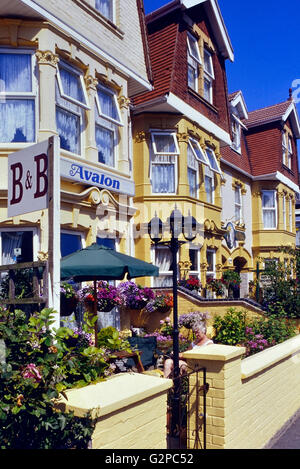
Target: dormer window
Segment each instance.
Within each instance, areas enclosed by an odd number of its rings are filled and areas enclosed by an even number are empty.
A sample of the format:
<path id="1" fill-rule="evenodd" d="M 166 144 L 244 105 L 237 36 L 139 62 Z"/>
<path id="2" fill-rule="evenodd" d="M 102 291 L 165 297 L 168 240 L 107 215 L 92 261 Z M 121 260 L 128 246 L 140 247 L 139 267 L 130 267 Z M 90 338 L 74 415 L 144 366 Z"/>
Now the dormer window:
<path id="1" fill-rule="evenodd" d="M 288 159 L 287 164 L 288 162 L 288 168 L 291 169 L 292 169 L 292 157 L 293 153 L 292 148 L 292 140 L 290 136 L 288 136 Z"/>
<path id="2" fill-rule="evenodd" d="M 292 169 L 292 158 L 293 154 L 292 145 L 292 139 L 290 135 L 287 132 L 283 131 L 282 136 L 282 163 L 290 169 Z"/>
<path id="3" fill-rule="evenodd" d="M 199 48 L 198 42 L 195 37 L 188 33 L 187 37 L 188 55 L 188 86 L 194 90 L 194 91 L 198 92 L 199 72 L 199 66 L 202 65 Z"/>
<path id="4" fill-rule="evenodd" d="M 204 97 L 208 102 L 212 103 L 213 101 L 213 83 L 215 78 L 214 73 L 213 65 L 212 56 L 211 52 L 206 48 L 204 48 Z"/>

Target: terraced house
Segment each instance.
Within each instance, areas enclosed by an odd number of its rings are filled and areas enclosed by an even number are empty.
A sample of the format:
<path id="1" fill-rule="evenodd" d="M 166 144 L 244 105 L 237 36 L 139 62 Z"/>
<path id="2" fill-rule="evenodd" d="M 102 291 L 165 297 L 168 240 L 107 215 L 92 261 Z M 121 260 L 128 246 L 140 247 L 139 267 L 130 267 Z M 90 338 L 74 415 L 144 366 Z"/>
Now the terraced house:
<path id="1" fill-rule="evenodd" d="M 263 268 L 268 259 L 279 258 L 286 263 L 290 260 L 275 252 L 279 245 L 295 247 L 295 197 L 298 191 L 297 142 L 299 135 L 299 122 L 296 108 L 291 96 L 284 102 L 250 113 L 241 91 L 227 94 L 226 61 L 234 59 L 232 46 L 217 3 L 213 0 L 192 2 L 177 0 L 146 16 L 149 43 L 149 52 L 153 76 L 153 90 L 134 97 L 134 176 L 136 184 L 135 204 L 138 209 L 135 220 L 139 227 L 156 214 L 165 221 L 175 206 L 185 215 L 192 213 L 202 228 L 193 243 L 182 245 L 178 261 L 180 274 L 198 276 L 205 288 L 208 278 L 221 278 L 223 270 L 231 269 L 240 272 L 242 281 L 238 295 L 247 296 L 250 282 L 255 278 L 257 267 Z M 161 277 L 153 280 L 153 286 L 170 286 L 172 282 L 171 253 L 167 247 L 150 245 L 149 237 L 136 239 L 136 255 L 160 266 Z"/>
<path id="2" fill-rule="evenodd" d="M 0 3 L 0 79 L 1 87 L 0 152 L 1 184 L 0 236 L 1 264 L 8 264 L 15 261 L 14 248 L 21 248 L 20 260 L 24 262 L 47 257 L 48 235 L 47 210 L 33 212 L 11 218 L 7 217 L 7 159 L 9 154 L 45 140 L 54 135 L 58 135 L 60 142 L 61 184 L 61 256 L 65 255 L 93 242 L 104 243 L 128 253 L 132 252 L 129 231 L 133 213 L 132 198 L 134 191 L 130 145 L 131 127 L 129 104 L 132 95 L 151 89 L 144 54 L 143 25 L 140 1 L 131 0 L 66 0 L 58 2 L 50 0 L 5 0 Z"/>

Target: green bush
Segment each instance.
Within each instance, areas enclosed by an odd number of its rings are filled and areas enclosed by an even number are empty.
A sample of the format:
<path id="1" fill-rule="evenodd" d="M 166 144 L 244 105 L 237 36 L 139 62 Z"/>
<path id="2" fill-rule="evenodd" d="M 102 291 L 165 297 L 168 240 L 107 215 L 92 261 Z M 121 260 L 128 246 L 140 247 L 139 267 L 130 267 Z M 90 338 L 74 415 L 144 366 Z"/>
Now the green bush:
<path id="1" fill-rule="evenodd" d="M 88 415 L 84 418 L 77 418 L 71 413 L 58 412 L 54 408 L 54 401 L 64 389 L 86 385 L 91 382 L 98 381 L 104 377 L 107 364 L 104 358 L 105 352 L 90 345 L 87 335 L 82 336 L 80 331 L 74 332 L 66 328 L 60 328 L 55 334 L 51 330 L 53 310 L 45 309 L 40 313 L 33 314 L 28 321 L 24 312 L 18 310 L 11 314 L 8 310 L 0 309 L 0 338 L 2 346 L 5 350 L 5 354 L 1 353 L 0 382 L 0 449 L 53 449 L 74 448 L 79 449 L 87 447 L 94 429 L 94 423 Z M 69 339 L 73 339 L 72 344 L 68 343 Z"/>
<path id="2" fill-rule="evenodd" d="M 220 343 L 228 345 L 236 345 L 242 342 L 245 338 L 246 317 L 246 313 L 242 311 L 237 311 L 233 308 L 230 308 L 227 313 L 223 317 L 219 315 L 215 315 L 213 326 L 216 332 L 216 335 L 214 339 L 216 343 Z"/>

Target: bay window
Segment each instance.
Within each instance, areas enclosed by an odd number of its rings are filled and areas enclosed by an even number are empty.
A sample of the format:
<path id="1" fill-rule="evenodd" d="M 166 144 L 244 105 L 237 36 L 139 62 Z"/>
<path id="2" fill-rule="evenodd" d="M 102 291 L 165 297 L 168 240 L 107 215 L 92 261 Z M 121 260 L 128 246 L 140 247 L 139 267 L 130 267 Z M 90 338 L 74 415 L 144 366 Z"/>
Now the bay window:
<path id="1" fill-rule="evenodd" d="M 152 132 L 151 135 L 152 146 L 151 157 L 151 163 L 150 176 L 152 187 L 152 192 L 158 194 L 175 194 L 177 189 L 177 158 L 179 154 L 179 150 L 177 141 L 176 134 L 171 132 Z"/>
<path id="2" fill-rule="evenodd" d="M 189 142 L 187 153 L 188 164 L 187 166 L 188 176 L 189 188 L 189 192 L 190 196 L 195 198 L 197 197 L 198 189 L 198 161 L 195 156 L 195 154 L 192 148 L 193 148 L 191 143 Z"/>
<path id="3" fill-rule="evenodd" d="M 263 224 L 265 229 L 275 229 L 277 226 L 277 210 L 276 191 L 272 190 L 263 190 L 262 193 L 262 206 Z"/>
<path id="4" fill-rule="evenodd" d="M 81 154 L 81 149 L 82 145 L 81 138 L 85 122 L 85 110 L 89 109 L 88 100 L 82 73 L 64 62 L 61 62 L 57 69 L 56 96 L 56 121 L 57 129 L 60 139 L 60 148 L 76 154 Z"/>
<path id="5" fill-rule="evenodd" d="M 37 86 L 34 72 L 35 66 L 35 59 L 32 51 L 9 49 L 0 49 L 0 72 L 1 94 L 4 99 L 0 99 L 0 110 L 1 114 L 0 125 L 0 143 L 36 142 L 36 106 Z"/>
<path id="6" fill-rule="evenodd" d="M 204 48 L 204 97 L 208 102 L 212 103 L 213 101 L 213 92 L 214 72 L 213 65 L 212 56 L 211 52 L 206 48 Z"/>
<path id="7" fill-rule="evenodd" d="M 101 85 L 97 88 L 96 102 L 97 106 L 96 119 L 96 143 L 98 151 L 98 161 L 111 167 L 115 167 L 116 165 L 118 143 L 119 141 L 119 129 L 122 124 L 120 111 L 115 91 Z"/>
<path id="8" fill-rule="evenodd" d="M 188 33 L 187 36 L 188 63 L 188 86 L 194 90 L 194 91 L 198 92 L 199 70 L 199 66 L 202 64 L 199 49 L 198 42 L 195 37 Z"/>

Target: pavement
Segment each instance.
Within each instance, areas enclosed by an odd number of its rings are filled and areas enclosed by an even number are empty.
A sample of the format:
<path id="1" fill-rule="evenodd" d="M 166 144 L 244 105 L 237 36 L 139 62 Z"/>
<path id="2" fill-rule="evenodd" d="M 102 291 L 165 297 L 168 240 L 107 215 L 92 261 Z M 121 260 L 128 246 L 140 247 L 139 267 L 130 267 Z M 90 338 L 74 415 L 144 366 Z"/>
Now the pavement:
<path id="1" fill-rule="evenodd" d="M 269 442 L 265 449 L 300 449 L 300 408 L 294 415 Z"/>

